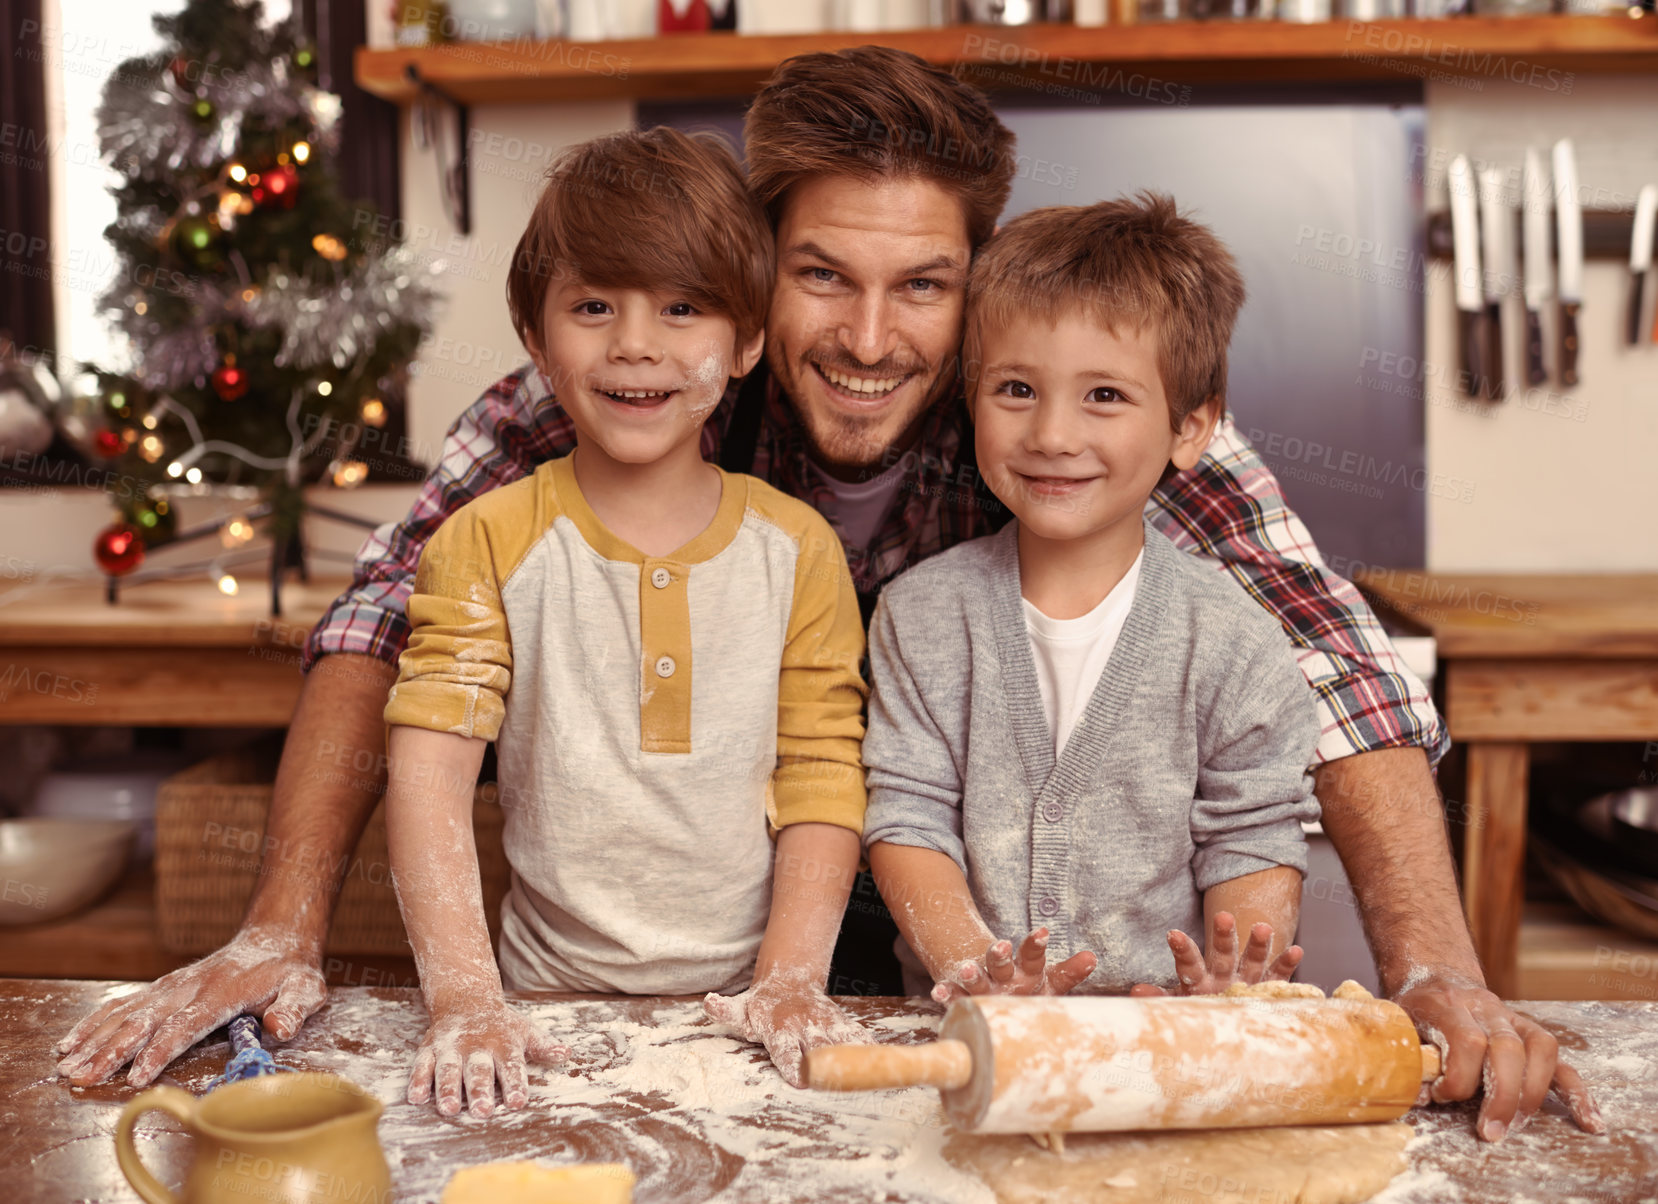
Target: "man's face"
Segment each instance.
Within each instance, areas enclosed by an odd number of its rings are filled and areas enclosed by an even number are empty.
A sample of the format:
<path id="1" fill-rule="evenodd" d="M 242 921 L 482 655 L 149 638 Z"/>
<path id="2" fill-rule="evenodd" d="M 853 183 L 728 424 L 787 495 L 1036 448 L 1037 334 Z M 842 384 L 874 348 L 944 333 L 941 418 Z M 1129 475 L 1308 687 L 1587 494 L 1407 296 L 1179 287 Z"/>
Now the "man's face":
<path id="1" fill-rule="evenodd" d="M 917 178 L 865 180 L 833 175 L 796 184 L 786 200 L 777 231 L 778 275 L 766 329 L 767 361 L 799 414 L 817 461 L 840 478 L 855 479 L 862 468 L 879 463 L 889 448 L 903 447 L 914 438 L 925 410 L 955 385 L 955 361 L 961 339 L 964 289 L 971 251 L 961 203 L 935 182 Z"/>

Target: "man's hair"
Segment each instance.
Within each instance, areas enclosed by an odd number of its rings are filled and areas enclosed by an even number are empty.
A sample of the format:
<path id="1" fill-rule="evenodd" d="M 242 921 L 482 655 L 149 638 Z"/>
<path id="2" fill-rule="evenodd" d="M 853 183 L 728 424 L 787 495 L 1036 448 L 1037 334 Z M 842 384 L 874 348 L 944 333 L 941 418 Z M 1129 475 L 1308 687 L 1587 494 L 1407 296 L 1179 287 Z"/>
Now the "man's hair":
<path id="1" fill-rule="evenodd" d="M 988 240 L 1009 194 L 1015 170 L 1014 136 L 996 116 L 983 92 L 910 53 L 882 46 L 864 46 L 837 51 L 804 54 L 785 60 L 754 98 L 744 125 L 750 186 L 775 226 L 790 188 L 800 180 L 835 174 L 870 180 L 891 176 L 926 178 L 956 195 L 964 211 L 971 248 Z"/>
<path id="2" fill-rule="evenodd" d="M 569 148 L 549 166 L 544 187 L 517 246 L 507 281 L 507 298 L 513 325 L 527 347 L 541 344 L 543 312 L 549 288 L 573 279 L 595 287 L 638 288 L 679 294 L 703 311 L 725 315 L 734 322 L 740 344 L 762 332 L 773 285 L 775 244 L 764 214 L 749 192 L 740 167 L 727 143 L 718 134 L 661 128 L 613 133 Z"/>
<path id="3" fill-rule="evenodd" d="M 1147 191 L 1138 196 L 1081 207 L 1049 207 L 1028 212 L 1007 223 L 973 260 L 968 282 L 963 361 L 971 401 L 982 369 L 983 332 L 1029 314 L 1051 321 L 1079 311 L 1110 329 L 1126 326 L 1155 332 L 1158 365 L 1174 429 L 1208 398 L 1226 396 L 1228 345 L 1246 290 L 1232 255 L 1210 229 L 1179 214 L 1172 197 Z"/>

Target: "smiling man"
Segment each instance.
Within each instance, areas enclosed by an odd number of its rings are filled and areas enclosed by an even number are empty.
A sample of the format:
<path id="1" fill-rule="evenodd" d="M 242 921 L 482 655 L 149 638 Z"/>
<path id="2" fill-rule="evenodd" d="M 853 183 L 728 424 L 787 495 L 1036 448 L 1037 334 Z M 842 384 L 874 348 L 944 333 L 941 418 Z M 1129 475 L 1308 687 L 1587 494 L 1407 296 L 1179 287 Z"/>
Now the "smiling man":
<path id="1" fill-rule="evenodd" d="M 1012 186 L 1013 139 L 979 91 L 901 51 L 866 47 L 789 59 L 756 97 L 745 126 L 751 186 L 776 228 L 778 272 L 766 330 L 768 368 L 727 393 L 702 431 L 702 453 L 729 470 L 749 472 L 816 507 L 839 532 L 867 618 L 882 585 L 911 564 L 1000 527 L 1008 515 L 980 480 L 957 375 L 965 279 L 973 251 L 990 236 Z M 1539 1107 L 1552 1085 L 1584 1128 L 1600 1122 L 1578 1076 L 1556 1058 L 1556 1039 L 1487 992 L 1460 910 L 1433 771 L 1449 740 L 1420 682 L 1410 675 L 1354 586 L 1329 571 L 1268 470 L 1226 417 L 1196 466 L 1164 476 L 1145 513 L 1176 546 L 1229 575 L 1281 623 L 1320 709 L 1314 783 L 1325 823 L 1353 882 L 1384 988 L 1448 1054 L 1435 1099 L 1467 1099 L 1485 1087 L 1477 1132 L 1492 1141 Z M 364 543 L 353 584 L 318 625 L 308 647 L 308 676 L 284 750 L 266 836 L 288 865 L 343 867 L 384 787 L 384 776 L 340 780 L 331 757 L 340 746 L 384 754 L 382 711 L 409 629 L 403 610 L 422 548 L 447 516 L 486 490 L 520 479 L 574 447 L 572 426 L 541 374 L 528 364 L 493 387 L 452 427 L 441 458 L 410 515 Z M 61 1042 L 61 1071 L 76 1083 L 99 1082 L 131 1058 L 130 1082 L 145 1084 L 195 1041 L 241 1011 L 259 1012 L 276 1038 L 292 1036 L 326 996 L 320 965 L 339 875 L 263 874 L 239 935 L 224 949 L 92 1014 Z M 890 921 L 879 922 L 872 894 L 860 895 L 846 918 L 833 992 L 891 990 Z"/>

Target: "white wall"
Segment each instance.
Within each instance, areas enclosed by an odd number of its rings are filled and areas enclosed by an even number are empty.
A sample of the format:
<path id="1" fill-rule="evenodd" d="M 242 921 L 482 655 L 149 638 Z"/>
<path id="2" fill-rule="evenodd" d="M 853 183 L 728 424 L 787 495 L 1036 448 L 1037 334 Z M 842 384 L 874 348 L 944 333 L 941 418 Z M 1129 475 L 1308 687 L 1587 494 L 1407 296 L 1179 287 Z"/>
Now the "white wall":
<path id="1" fill-rule="evenodd" d="M 528 359 L 509 321 L 504 292 L 513 251 L 541 186 L 541 178 L 552 157 L 571 144 L 632 126 L 635 114 L 631 101 L 478 107 L 472 111 L 472 237 L 460 238 L 444 214 L 432 151 L 416 149 L 405 114 L 402 161 L 404 237 L 422 254 L 445 261 L 446 301 L 437 318 L 431 340 L 422 348 L 409 396 L 409 434 L 416 459 L 435 464 L 446 428 L 486 387 Z"/>
<path id="2" fill-rule="evenodd" d="M 1439 479 L 1467 481 L 1474 497 L 1467 502 L 1429 493 L 1427 566 L 1436 571 L 1549 572 L 1658 571 L 1658 346 L 1626 347 L 1623 338 L 1628 289 L 1627 254 L 1620 260 L 1588 259 L 1584 280 L 1579 387 L 1567 393 L 1556 383 L 1556 301 L 1544 308 L 1544 348 L 1552 381 L 1499 402 L 1470 401 L 1456 391 L 1456 325 L 1449 265 L 1429 266 L 1425 342 L 1428 468 Z M 1514 169 L 1515 183 L 1527 144 L 1545 149 L 1561 136 L 1573 138 L 1585 204 L 1601 208 L 1630 207 L 1641 184 L 1658 181 L 1658 137 L 1651 118 L 1658 109 L 1658 78 L 1577 76 L 1568 92 L 1483 78 L 1478 92 L 1442 84 L 1429 84 L 1426 169 L 1427 209 L 1446 208 L 1445 167 L 1455 153 Z M 1515 296 L 1504 313 L 1507 378 L 1521 383 L 1524 308 Z"/>

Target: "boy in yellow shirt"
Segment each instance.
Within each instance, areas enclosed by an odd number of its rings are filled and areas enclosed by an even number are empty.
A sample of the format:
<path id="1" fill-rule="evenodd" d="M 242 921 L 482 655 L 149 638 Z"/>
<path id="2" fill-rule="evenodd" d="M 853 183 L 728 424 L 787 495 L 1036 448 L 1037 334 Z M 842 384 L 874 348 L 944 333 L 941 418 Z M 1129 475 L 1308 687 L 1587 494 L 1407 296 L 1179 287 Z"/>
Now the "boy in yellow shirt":
<path id="1" fill-rule="evenodd" d="M 798 1085 L 804 1049 L 825 1041 L 858 1040 L 860 1031 L 822 992 L 858 854 L 865 797 L 858 749 L 863 732 L 862 625 L 843 551 L 830 525 L 809 506 L 750 476 L 728 473 L 701 458 L 700 431 L 729 382 L 757 364 L 773 273 L 772 233 L 723 142 L 658 129 L 607 136 L 573 149 L 554 167 L 515 256 L 508 296 L 519 333 L 577 431 L 577 450 L 473 501 L 446 521 L 424 551 L 407 612 L 414 630 L 386 708 L 390 769 L 387 802 L 392 867 L 431 1022 L 410 1076 L 409 1100 L 482 1115 L 526 1102 L 525 1061 L 556 1061 L 564 1050 L 506 1005 L 501 988 L 661 994 L 711 993 L 709 1012 L 767 1047 L 783 1076 Z M 487 741 L 496 740 L 512 886 L 503 906 L 499 969 L 489 943 L 471 834 L 472 790 Z"/>

